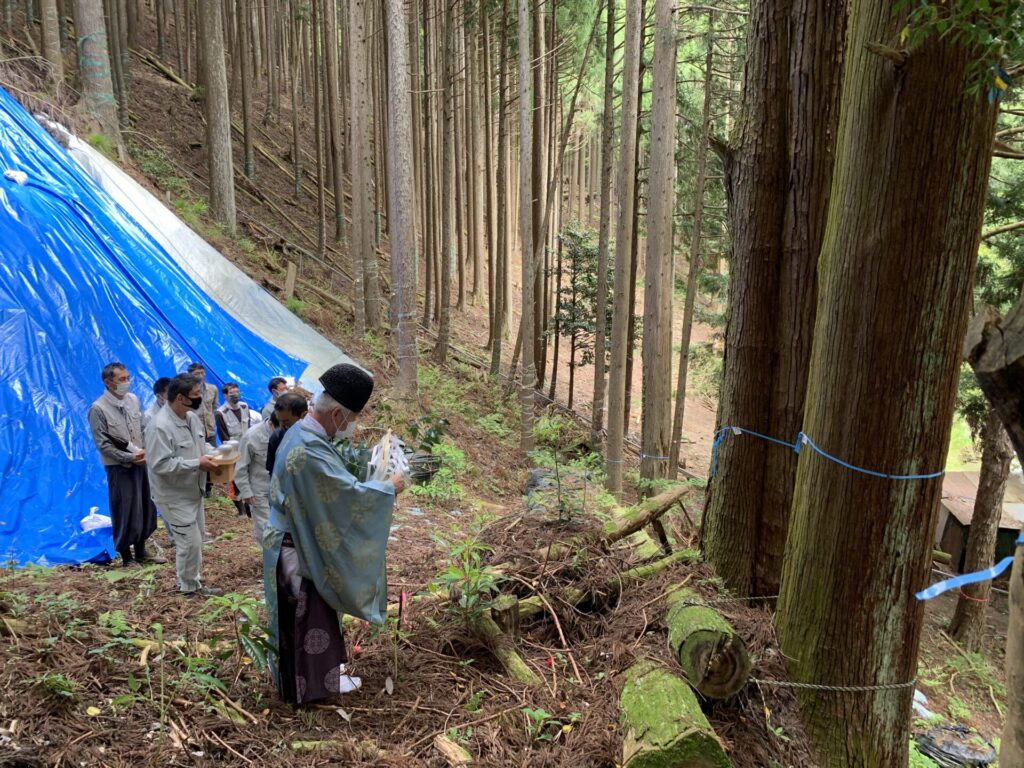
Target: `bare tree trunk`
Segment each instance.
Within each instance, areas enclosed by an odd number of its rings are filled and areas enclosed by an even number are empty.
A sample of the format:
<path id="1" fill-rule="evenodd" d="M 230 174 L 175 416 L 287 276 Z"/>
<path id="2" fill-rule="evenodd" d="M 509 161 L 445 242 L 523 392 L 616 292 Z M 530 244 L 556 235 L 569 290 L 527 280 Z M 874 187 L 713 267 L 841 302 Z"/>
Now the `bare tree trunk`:
<path id="1" fill-rule="evenodd" d="M 376 320 L 370 317 L 371 306 L 376 309 L 376 301 L 371 299 L 371 276 L 366 269 L 368 252 L 376 262 L 373 243 L 372 180 L 370 122 L 371 108 L 367 64 L 368 49 L 365 0 L 349 0 L 349 25 L 348 53 L 350 86 L 350 111 L 351 133 L 349 142 L 352 153 L 351 171 L 352 183 L 352 246 L 353 274 L 355 285 L 355 332 L 360 337 L 370 328 L 376 327 Z"/>
<path id="2" fill-rule="evenodd" d="M 497 220 L 494 227 L 497 240 L 495 282 L 494 331 L 492 341 L 490 375 L 497 377 L 500 373 L 503 340 L 506 332 L 506 302 L 510 300 L 506 288 L 506 276 L 509 272 L 508 201 L 508 179 L 509 171 L 507 159 L 508 146 L 507 107 L 506 89 L 508 85 L 506 53 L 508 49 L 508 0 L 502 0 L 502 12 L 498 67 L 499 71 L 497 143 L 498 147 L 496 192 L 497 196 Z"/>
<path id="3" fill-rule="evenodd" d="M 325 121 L 323 91 L 322 87 L 323 79 L 323 49 L 320 44 L 323 27 L 320 17 L 320 0 L 311 0 L 312 58 L 314 105 L 314 122 L 316 166 L 317 218 L 317 254 L 322 260 L 326 254 L 326 212 L 325 175 L 326 171 L 324 125 Z"/>
<path id="4" fill-rule="evenodd" d="M 1003 505 L 1004 492 L 1008 481 L 1013 451 L 1008 436 L 996 411 L 990 408 L 982 436 L 982 461 L 977 494 L 970 529 L 964 567 L 964 573 L 986 570 L 992 566 Z M 991 580 L 962 587 L 950 626 L 950 633 L 967 651 L 981 651 L 987 611 L 987 605 L 991 592 Z"/>
<path id="5" fill-rule="evenodd" d="M 534 144 L 533 129 L 534 91 L 531 73 L 531 19 L 529 0 L 518 0 L 519 95 L 520 151 L 519 229 L 522 252 L 522 317 L 520 330 L 522 341 L 522 372 L 520 384 L 521 428 L 520 446 L 524 452 L 534 447 L 533 424 L 534 393 L 536 386 L 534 353 L 535 321 L 534 268 L 535 264 L 532 202 L 533 192 Z"/>
<path id="6" fill-rule="evenodd" d="M 433 171 L 434 167 L 433 159 L 435 155 L 433 129 L 433 111 L 431 107 L 431 100 L 433 80 L 430 62 L 432 50 L 430 33 L 432 9 L 431 0 L 424 0 L 423 23 L 423 76 L 422 113 L 424 136 L 424 173 L 425 179 L 424 198 L 425 220 L 424 241 L 425 279 L 423 315 L 422 323 L 426 328 L 430 328 L 433 315 L 434 267 L 436 260 L 436 223 L 437 216 L 434 204 L 436 183 Z"/>
<path id="7" fill-rule="evenodd" d="M 53 83 L 58 85 L 62 84 L 64 76 L 64 69 L 60 33 L 59 15 L 57 5 L 57 0 L 41 0 L 42 43 L 43 55 L 48 65 L 48 79 Z"/>
<path id="8" fill-rule="evenodd" d="M 591 432 L 591 442 L 596 451 L 601 445 L 600 435 L 604 426 L 606 379 L 606 326 L 608 287 L 608 262 L 610 231 L 611 182 L 613 159 L 613 100 L 614 96 L 615 0 L 607 0 L 606 19 L 604 100 L 601 134 L 601 177 L 599 225 L 599 251 L 596 294 L 595 364 Z"/>
<path id="9" fill-rule="evenodd" d="M 725 158 L 733 247 L 729 273 L 730 297 L 744 296 L 730 307 L 717 427 L 734 426 L 792 441 L 802 425 L 816 301 L 816 275 L 829 202 L 843 74 L 847 4 L 804 0 L 777 0 L 752 7 L 739 144 Z M 740 594 L 775 594 L 779 587 L 797 456 L 761 440 L 727 439 L 720 447 L 718 466 L 730 468 L 713 477 L 705 503 L 705 552 L 726 583 Z"/>
<path id="10" fill-rule="evenodd" d="M 524 337 L 524 343 L 533 345 L 533 366 L 535 374 L 535 388 L 542 388 L 545 376 L 545 338 L 543 334 L 547 319 L 544 310 L 544 264 L 546 257 L 546 231 L 544 216 L 547 189 L 545 113 L 546 100 L 545 63 L 544 4 L 536 1 L 533 5 L 532 69 L 533 87 L 532 133 L 531 170 L 532 195 L 530 199 L 532 211 L 532 271 L 533 277 L 532 302 L 523 304 L 523 312 L 529 306 L 534 315 L 531 325 L 531 335 Z M 523 244 L 524 253 L 529 250 L 525 240 Z M 523 355 L 524 371 L 527 358 Z"/>
<path id="11" fill-rule="evenodd" d="M 621 145 L 617 187 L 619 215 L 616 230 L 616 250 L 610 375 L 608 389 L 609 401 L 606 469 L 608 490 L 616 494 L 622 492 L 625 402 L 629 389 L 626 377 L 626 350 L 632 318 L 629 304 L 631 249 L 636 171 L 637 103 L 640 66 L 641 8 L 640 0 L 627 0 L 626 7 L 625 46 L 623 69 Z"/>
<path id="12" fill-rule="evenodd" d="M 467 206 L 468 197 L 466 187 L 467 176 L 464 172 L 467 165 L 466 158 L 467 143 L 465 139 L 464 122 L 465 113 L 464 104 L 464 66 L 462 54 L 463 25 L 457 20 L 457 28 L 453 69 L 456 74 L 453 87 L 453 136 L 455 156 L 455 208 L 456 255 L 458 290 L 457 295 L 457 308 L 460 312 L 465 310 L 466 288 L 466 266 L 468 257 Z"/>
<path id="13" fill-rule="evenodd" d="M 236 226 L 236 213 L 234 192 L 230 110 L 224 54 L 224 42 L 220 3 L 215 0 L 201 0 L 198 13 L 199 39 L 203 57 L 204 93 L 203 101 L 206 120 L 206 142 L 209 182 L 210 209 L 212 214 L 225 228 L 229 234 L 234 234 Z"/>
<path id="14" fill-rule="evenodd" d="M 1018 459 L 1024 462 L 1024 389 L 1021 385 L 1024 362 L 1020 351 L 1024 348 L 1024 302 L 1019 300 L 1003 319 L 992 307 L 986 307 L 972 322 L 966 336 L 963 349 L 964 355 L 974 370 L 981 388 L 993 409 L 998 412 Z M 1011 572 L 1009 590 L 1009 616 L 1005 657 L 1007 704 L 999 757 L 1000 763 L 1006 765 L 1024 765 L 1024 547 L 1018 542 Z"/>
<path id="15" fill-rule="evenodd" d="M 110 58 L 112 81 L 116 103 L 119 123 L 121 129 L 127 127 L 127 91 L 123 68 L 124 60 L 121 54 L 122 38 L 120 29 L 124 21 L 121 12 L 121 0 L 106 0 L 106 27 Z"/>
<path id="16" fill-rule="evenodd" d="M 332 176 L 334 195 L 334 241 L 343 244 L 345 235 L 344 216 L 344 148 L 342 134 L 345 117 L 342 109 L 339 64 L 338 20 L 337 5 L 334 0 L 328 0 L 324 15 L 326 44 L 324 51 L 327 69 L 327 104 L 330 132 L 330 149 L 333 172 Z"/>
<path id="17" fill-rule="evenodd" d="M 249 0 L 237 0 L 241 17 L 239 28 L 240 42 L 238 55 L 240 59 L 242 108 L 243 146 L 244 175 L 251 180 L 255 177 L 256 168 L 252 132 L 252 88 L 254 87 L 251 61 L 253 45 L 251 36 Z"/>
<path id="18" fill-rule="evenodd" d="M 677 49 L 673 0 L 656 0 L 653 71 L 649 199 L 647 213 L 647 234 L 643 347 L 643 377 L 641 478 L 652 479 L 666 477 L 671 436 L 671 357 L 672 303 L 674 282 L 673 213 L 675 206 L 676 89 Z"/>
<path id="19" fill-rule="evenodd" d="M 480 96 L 482 79 L 477 39 L 475 31 L 469 35 L 470 45 L 467 46 L 467 59 L 472 65 L 470 70 L 472 74 L 469 84 L 469 91 L 472 96 L 470 114 L 470 138 L 472 142 L 473 168 L 473 226 L 474 238 L 472 259 L 473 263 L 473 275 L 472 298 L 474 305 L 483 293 L 482 285 L 484 252 L 488 247 L 486 243 L 484 226 L 487 197 L 485 186 L 484 151 L 484 138 L 489 135 L 489 128 L 485 121 L 487 116 Z"/>
<path id="20" fill-rule="evenodd" d="M 954 407 L 960 350 L 970 303 L 992 151 L 996 106 L 966 88 L 975 53 L 950 37 L 929 36 L 900 65 L 867 49 L 878 41 L 898 39 L 909 9 L 894 13 L 888 0 L 859 0 L 853 4 L 830 208 L 818 267 L 819 295 L 802 430 L 811 442 L 801 446 L 777 618 L 781 649 L 793 681 L 818 686 L 896 686 L 864 695 L 805 688 L 796 691 L 806 729 L 824 768 L 900 766 L 908 762 L 909 718 L 924 610 L 914 595 L 928 580 L 935 518 Z M 854 471 L 819 454 L 814 445 L 856 467 L 919 478 L 878 477 Z"/>
<path id="21" fill-rule="evenodd" d="M 408 65 L 407 21 L 402 0 L 387 0 L 385 8 L 387 29 L 389 122 L 388 126 L 389 224 L 391 256 L 392 305 L 395 309 L 393 326 L 399 371 L 395 384 L 397 397 L 411 402 L 417 395 L 416 300 L 415 268 L 418 258 L 416 245 L 414 180 L 408 171 L 413 158 L 412 143 L 411 87 Z"/>
<path id="22" fill-rule="evenodd" d="M 629 251 L 629 272 L 627 313 L 629 321 L 627 327 L 627 341 L 625 351 L 625 395 L 623 403 L 623 428 L 624 440 L 629 437 L 633 394 L 632 388 L 636 347 L 636 290 L 640 257 L 639 223 L 642 200 L 641 193 L 642 181 L 640 169 L 644 166 L 644 159 L 641 152 L 643 127 L 639 106 L 644 80 L 644 64 L 641 58 L 640 78 L 638 82 L 638 107 L 635 151 L 637 176 L 634 186 L 634 197 L 632 211 L 631 237 Z M 642 0 L 641 16 L 645 17 L 644 9 L 646 1 Z M 646 47 L 642 36 L 640 47 L 641 52 Z"/>
<path id="23" fill-rule="evenodd" d="M 559 307 L 563 274 L 563 245 L 560 236 L 558 240 L 553 294 L 554 292 L 554 325 L 552 331 L 554 345 L 552 367 L 549 385 L 548 399 L 554 402 L 556 394 L 561 328 Z"/>
<path id="24" fill-rule="evenodd" d="M 480 88 L 478 96 L 483 113 L 484 137 L 483 149 L 485 191 L 485 218 L 486 222 L 485 237 L 487 252 L 486 264 L 488 281 L 487 294 L 489 324 L 487 348 L 491 349 L 495 335 L 496 322 L 495 309 L 497 299 L 496 292 L 496 243 L 497 239 L 495 218 L 496 214 L 495 183 L 496 178 L 494 153 L 495 149 L 494 122 L 494 114 L 491 103 L 491 91 L 493 84 L 493 75 L 491 67 L 490 26 L 488 14 L 480 14 L 480 43 L 479 50 Z"/>
<path id="25" fill-rule="evenodd" d="M 712 9 L 708 15 L 708 33 L 706 39 L 705 74 L 701 132 L 697 152 L 697 175 L 695 183 L 693 222 L 691 236 L 687 285 L 680 339 L 679 367 L 677 373 L 676 395 L 669 460 L 669 476 L 674 479 L 678 476 L 683 425 L 685 412 L 689 357 L 694 309 L 701 266 L 701 240 L 703 232 L 704 202 L 711 123 L 712 83 L 714 60 L 714 44 L 713 33 L 716 13 Z"/>
<path id="26" fill-rule="evenodd" d="M 407 39 L 409 47 L 408 57 L 411 79 L 412 127 L 411 125 L 414 169 L 414 195 L 416 202 L 415 231 L 415 243 L 417 255 L 423 250 L 422 245 L 424 241 L 426 225 L 425 202 L 424 147 L 422 125 L 422 104 L 420 96 L 423 87 L 420 66 L 420 38 L 419 34 L 420 0 L 412 0 L 408 17 Z M 414 312 L 416 308 L 416 293 L 419 283 L 419 258 L 412 265 L 412 282 L 414 294 Z"/>
<path id="27" fill-rule="evenodd" d="M 443 100 L 443 120 L 441 188 L 442 199 L 441 216 L 442 236 L 441 240 L 440 267 L 441 280 L 440 291 L 441 301 L 438 338 L 435 350 L 435 360 L 439 365 L 446 362 L 448 351 L 450 330 L 452 266 L 456 256 L 455 207 L 456 198 L 454 158 L 455 146 L 454 104 L 455 86 L 454 75 L 455 53 L 455 16 L 452 1 L 442 0 L 445 4 L 444 19 L 444 42 L 441 96 Z"/>

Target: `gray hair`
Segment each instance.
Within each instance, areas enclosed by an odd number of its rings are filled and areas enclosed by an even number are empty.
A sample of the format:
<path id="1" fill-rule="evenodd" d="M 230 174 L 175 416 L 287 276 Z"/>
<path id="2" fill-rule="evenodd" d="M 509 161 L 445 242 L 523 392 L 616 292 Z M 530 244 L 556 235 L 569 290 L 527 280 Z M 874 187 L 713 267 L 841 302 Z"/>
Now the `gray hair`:
<path id="1" fill-rule="evenodd" d="M 126 366 L 123 363 L 115 361 L 105 365 L 101 372 L 102 380 L 106 382 L 114 378 L 117 371 L 123 370 L 127 370 Z"/>
<path id="2" fill-rule="evenodd" d="M 350 412 L 339 403 L 326 392 L 322 392 L 317 398 L 313 409 L 315 414 L 324 415 L 340 408 L 348 414 Z"/>

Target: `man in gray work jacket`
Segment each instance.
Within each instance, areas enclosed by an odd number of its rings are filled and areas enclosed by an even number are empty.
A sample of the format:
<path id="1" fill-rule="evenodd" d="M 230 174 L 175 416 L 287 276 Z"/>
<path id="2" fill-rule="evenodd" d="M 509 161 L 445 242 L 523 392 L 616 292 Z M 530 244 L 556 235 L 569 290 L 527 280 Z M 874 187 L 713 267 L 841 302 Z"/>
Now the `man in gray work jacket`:
<path id="1" fill-rule="evenodd" d="M 197 597 L 219 594 L 221 590 L 202 586 L 200 575 L 202 563 L 202 535 L 200 529 L 207 473 L 217 465 L 207 453 L 213 450 L 206 442 L 204 426 L 196 412 L 203 406 L 202 383 L 197 377 L 183 373 L 172 379 L 168 387 L 166 404 L 148 425 L 146 432 L 146 452 L 152 496 L 170 527 L 176 550 L 176 571 L 179 590 L 184 596 Z"/>
<path id="2" fill-rule="evenodd" d="M 143 562 L 166 562 L 162 557 L 146 552 L 146 541 L 156 528 L 155 510 L 150 499 L 150 488 L 147 476 L 140 404 L 138 398 L 130 392 L 131 376 L 123 363 L 113 362 L 103 367 L 102 376 L 105 391 L 90 407 L 88 415 L 92 436 L 107 474 L 109 507 L 115 546 L 124 566 L 140 567 Z"/>

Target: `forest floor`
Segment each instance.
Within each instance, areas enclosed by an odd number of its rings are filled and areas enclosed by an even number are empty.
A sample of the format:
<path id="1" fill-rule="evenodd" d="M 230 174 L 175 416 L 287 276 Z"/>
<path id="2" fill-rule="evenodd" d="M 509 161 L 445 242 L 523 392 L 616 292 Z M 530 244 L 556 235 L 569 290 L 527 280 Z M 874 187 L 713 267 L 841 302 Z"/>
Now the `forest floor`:
<path id="1" fill-rule="evenodd" d="M 681 564 L 613 601 L 580 611 L 558 604 L 559 623 L 540 619 L 522 625 L 521 653 L 544 683 L 536 688 L 512 684 L 453 612 L 436 602 L 412 603 L 401 626 L 352 626 L 347 637 L 364 688 L 327 706 L 294 709 L 280 703 L 267 673 L 258 669 L 259 634 L 236 622 L 262 600 L 260 556 L 249 526 L 222 497 L 210 505 L 209 528 L 217 540 L 205 550 L 204 579 L 230 594 L 221 600 L 187 601 L 175 593 L 173 565 L 134 570 L 89 565 L 78 568 L 33 568 L 0 572 L 0 765 L 446 765 L 432 743 L 439 734 L 465 746 L 481 766 L 614 766 L 622 759 L 618 696 L 621 674 L 635 659 L 652 658 L 671 668 L 659 600 L 667 584 L 684 582 L 712 600 L 723 598 L 715 576 L 703 565 Z M 287 258 L 305 263 L 292 309 L 377 373 L 382 403 L 373 416 L 383 426 L 429 411 L 448 418 L 449 472 L 444 482 L 400 497 L 389 548 L 390 598 L 426 592 L 467 540 L 486 561 L 488 549 L 530 551 L 559 530 L 551 520 L 524 517 L 524 484 L 531 461 L 517 449 L 515 405 L 468 360 L 483 359 L 487 322 L 483 303 L 452 314 L 453 339 L 462 359 L 442 369 L 422 364 L 420 406 L 415 414 L 388 400 L 388 384 L 395 367 L 385 339 L 371 334 L 355 339 L 346 306 L 345 257 L 329 248 L 322 267 L 287 242 L 315 252 L 316 202 L 307 189 L 295 199 L 288 165 L 291 117 L 285 106 L 280 122 L 259 126 L 256 140 L 282 167 L 260 158 L 258 180 L 238 196 L 242 232 L 229 238 L 205 216 L 202 112 L 189 91 L 132 57 L 132 173 L 175 207 L 178 213 L 267 289 L 281 296 Z M 955 601 L 946 595 L 927 605 L 919 685 L 938 717 L 975 726 L 987 739 L 999 735 L 1006 597 L 995 596 L 984 655 L 961 653 L 943 633 Z M 790 689 L 751 684 L 727 702 L 706 702 L 705 709 L 736 768 L 813 767 Z M 747 642 L 759 679 L 784 679 L 769 605 L 750 606 L 725 599 L 716 605 Z M 695 396 L 687 402 L 687 466 L 699 475 L 707 472 L 715 404 Z M 585 433 L 554 408 L 549 410 L 549 454 L 572 460 Z M 683 513 L 670 513 L 668 523 L 678 548 L 694 544 L 702 499 L 696 482 Z M 637 555 L 622 550 L 600 566 L 619 571 L 637 562 Z M 578 401 L 589 401 L 593 371 L 577 371 Z M 27 74 L 18 87 L 45 102 Z M 312 126 L 299 114 L 300 133 L 309 145 Z M 633 399 L 641 392 L 639 363 L 634 370 Z M 714 331 L 698 326 L 696 339 L 707 340 Z M 173 555 L 162 529 L 155 538 Z M 564 371 L 557 391 L 565 403 Z"/>

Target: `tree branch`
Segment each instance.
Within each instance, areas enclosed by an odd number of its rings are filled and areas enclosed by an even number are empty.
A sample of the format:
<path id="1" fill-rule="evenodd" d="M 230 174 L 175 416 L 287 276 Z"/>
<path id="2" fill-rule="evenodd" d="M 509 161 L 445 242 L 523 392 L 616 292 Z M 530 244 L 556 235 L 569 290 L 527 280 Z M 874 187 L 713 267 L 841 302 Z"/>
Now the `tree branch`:
<path id="1" fill-rule="evenodd" d="M 987 230 L 982 232 L 981 239 L 983 241 L 995 236 L 1001 234 L 1019 229 L 1024 228 L 1024 220 L 1021 220 Z"/>
<path id="2" fill-rule="evenodd" d="M 864 45 L 866 50 L 874 54 L 890 61 L 894 63 L 896 67 L 903 67 L 910 53 L 906 50 L 897 50 L 887 46 L 882 45 L 878 43 L 869 42 Z"/>

